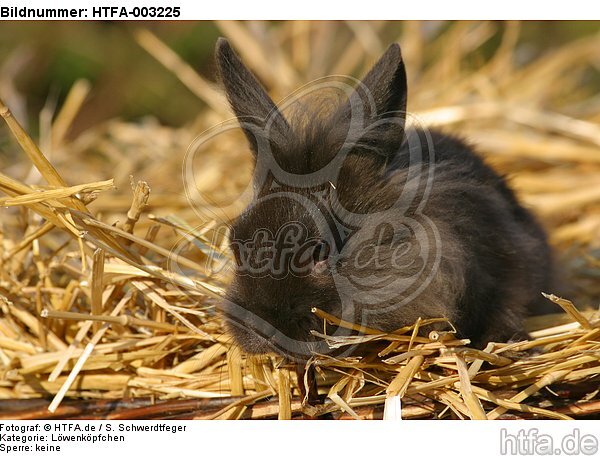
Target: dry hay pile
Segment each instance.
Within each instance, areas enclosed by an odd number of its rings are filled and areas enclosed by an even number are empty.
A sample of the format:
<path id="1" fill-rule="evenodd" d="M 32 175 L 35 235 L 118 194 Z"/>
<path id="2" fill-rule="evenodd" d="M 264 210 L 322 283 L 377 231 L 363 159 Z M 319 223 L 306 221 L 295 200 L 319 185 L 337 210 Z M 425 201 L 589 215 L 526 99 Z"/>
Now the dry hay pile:
<path id="1" fill-rule="evenodd" d="M 596 313 L 600 292 L 600 99 L 588 75 L 600 67 L 600 35 L 574 41 L 531 58 L 519 40 L 521 24 L 457 23 L 445 28 L 436 23 L 279 23 L 275 24 L 222 22 L 217 24 L 278 99 L 308 80 L 326 74 L 358 74 L 378 56 L 389 40 L 400 41 L 409 72 L 410 110 L 428 122 L 469 137 L 495 168 L 510 175 L 514 187 L 547 226 L 572 298 L 582 312 L 569 301 L 551 296 L 560 314 L 528 321 L 532 340 L 510 344 L 494 343 L 479 352 L 449 333 L 431 332 L 428 338 L 417 336 L 417 329 L 431 323 L 423 320 L 389 335 L 369 330 L 354 338 L 330 339 L 330 344 L 370 344 L 369 356 L 335 359 L 316 355 L 311 362 L 325 403 L 304 406 L 293 367 L 272 356 L 248 357 L 231 345 L 214 307 L 228 279 L 211 268 L 226 256 L 221 226 L 239 207 L 218 214 L 189 204 L 180 177 L 184 152 L 197 134 L 230 116 L 220 93 L 148 31 L 139 31 L 134 39 L 208 105 L 195 121 L 179 129 L 162 127 L 150 118 L 136 124 L 113 120 L 67 141 L 69 127 L 90 88 L 83 80 L 75 85 L 58 113 L 43 113 L 38 148 L 2 103 L 0 112 L 20 148 L 20 159 L 2 167 L 0 182 L 0 316 L 0 418 L 86 417 L 125 418 L 160 418 L 381 417 L 386 396 L 392 403 L 402 397 L 403 418 L 564 418 L 600 414 L 600 327 Z M 204 150 L 194 169 L 200 190 L 222 205 L 233 201 L 251 176 L 250 156 L 239 137 L 225 137 Z M 479 50 L 500 31 L 501 39 L 490 58 L 482 58 Z M 327 325 L 348 324 L 320 312 Z M 140 181 L 130 188 L 129 175 Z"/>

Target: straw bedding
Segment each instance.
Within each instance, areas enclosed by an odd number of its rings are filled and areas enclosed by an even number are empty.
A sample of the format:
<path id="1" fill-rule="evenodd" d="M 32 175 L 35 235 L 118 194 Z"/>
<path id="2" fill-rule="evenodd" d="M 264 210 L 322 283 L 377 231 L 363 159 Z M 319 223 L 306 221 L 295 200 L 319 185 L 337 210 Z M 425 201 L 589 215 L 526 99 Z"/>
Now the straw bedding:
<path id="1" fill-rule="evenodd" d="M 327 74 L 360 74 L 392 39 L 401 42 L 410 78 L 409 109 L 426 122 L 468 137 L 494 167 L 507 174 L 522 200 L 536 212 L 548 230 L 564 282 L 546 295 L 556 314 L 529 319 L 530 341 L 491 344 L 477 351 L 448 331 L 426 331 L 428 338 L 416 334 L 432 322 L 423 320 L 388 335 L 370 329 L 353 338 L 337 339 L 326 336 L 330 325 L 349 325 L 314 308 L 324 322 L 324 335 L 332 345 L 367 345 L 366 355 L 337 359 L 315 355 L 305 377 L 276 356 L 247 356 L 239 351 L 224 332 L 215 305 L 228 279 L 216 267 L 228 259 L 223 225 L 241 209 L 235 200 L 251 177 L 251 160 L 241 135 L 226 135 L 204 148 L 193 166 L 198 190 L 225 209 L 217 212 L 187 201 L 180 170 L 187 147 L 199 133 L 231 116 L 216 85 L 199 76 L 152 33 L 140 29 L 133 38 L 207 105 L 197 118 L 181 128 L 167 128 L 149 118 L 133 124 L 112 119 L 71 139 L 68 129 L 91 88 L 86 81 L 78 81 L 35 143 L 2 102 L 0 110 L 18 159 L 2 168 L 0 182 L 0 418 L 294 418 L 298 417 L 381 418 L 387 398 L 389 405 L 402 401 L 402 418 L 506 419 L 600 417 L 600 327 L 598 309 L 600 288 L 600 102 L 591 75 L 600 65 L 600 35 L 592 35 L 523 60 L 519 23 L 428 24 L 293 22 L 283 24 L 218 22 L 219 27 L 278 100 L 306 81 Z M 316 381 L 322 401 L 309 401 L 301 392 Z M 488 58 L 479 51 L 494 37 L 501 37 Z"/>

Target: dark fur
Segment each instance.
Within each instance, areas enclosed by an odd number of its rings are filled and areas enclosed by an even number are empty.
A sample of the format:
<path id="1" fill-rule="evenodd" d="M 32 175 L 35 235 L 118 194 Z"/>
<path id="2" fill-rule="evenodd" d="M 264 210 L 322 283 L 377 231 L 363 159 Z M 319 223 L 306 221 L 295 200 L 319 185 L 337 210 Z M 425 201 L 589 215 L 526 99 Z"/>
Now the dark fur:
<path id="1" fill-rule="evenodd" d="M 503 178 L 486 165 L 463 140 L 437 132 L 431 132 L 435 163 L 424 152 L 422 173 L 435 164 L 435 176 L 430 194 L 422 206 L 416 200 L 408 209 L 408 214 L 414 218 L 427 217 L 433 221 L 441 239 L 441 262 L 431 282 L 415 301 L 382 314 L 370 311 L 357 302 L 348 311 L 340 302 L 346 291 L 336 288 L 330 271 L 306 276 L 288 275 L 284 278 L 235 276 L 223 307 L 229 328 L 238 343 L 249 352 L 285 351 L 285 337 L 301 342 L 313 340 L 310 330 L 323 331 L 322 321 L 309 311 L 314 306 L 345 319 L 355 317 L 358 323 L 388 331 L 413 323 L 417 317 L 448 317 L 463 337 L 469 337 L 478 347 L 491 340 L 500 341 L 523 336 L 522 322 L 529 309 L 550 284 L 550 252 L 544 232 L 531 214 L 521 206 Z M 232 239 L 250 240 L 257 229 L 265 228 L 274 233 L 289 221 L 298 221 L 308 228 L 309 237 L 323 237 L 326 231 L 318 220 L 321 215 L 328 220 L 342 208 L 354 214 L 374 214 L 353 229 L 359 230 L 387 222 L 379 212 L 392 206 L 402 188 L 418 184 L 408 177 L 408 145 L 411 135 L 426 135 L 422 130 L 403 128 L 406 105 L 406 77 L 399 47 L 393 44 L 344 104 L 325 117 L 317 112 L 290 123 L 270 99 L 262 87 L 242 63 L 226 41 L 221 39 L 217 45 L 217 64 L 231 106 L 240 120 L 247 122 L 246 131 L 252 151 L 257 152 L 259 140 L 268 141 L 279 167 L 304 178 L 303 184 L 334 158 L 345 142 L 353 147 L 340 168 L 334 191 L 323 187 L 323 180 L 313 182 L 313 188 L 268 180 L 264 186 L 255 188 L 256 199 L 233 224 Z M 352 270 L 351 262 L 337 254 L 356 240 L 351 234 L 324 239 L 335 247 L 328 261 L 340 274 L 359 275 L 365 272 Z M 391 255 L 391 245 L 403 240 L 410 244 L 411 233 L 394 233 L 375 246 L 380 257 L 385 259 Z M 353 102 L 364 103 L 367 123 L 349 132 L 351 118 L 349 106 Z M 300 204 L 281 194 L 282 190 L 308 198 L 328 189 L 328 195 L 313 206 Z M 404 273 L 410 275 L 423 265 L 407 262 Z M 384 269 L 371 271 L 376 277 L 400 273 Z M 388 118 L 397 123 L 371 128 L 376 121 Z M 375 112 L 366 106 L 369 95 L 374 102 Z M 234 310 L 235 304 L 242 307 L 242 314 Z M 354 220 L 344 220 L 351 227 Z M 262 130 L 270 124 L 268 134 Z"/>

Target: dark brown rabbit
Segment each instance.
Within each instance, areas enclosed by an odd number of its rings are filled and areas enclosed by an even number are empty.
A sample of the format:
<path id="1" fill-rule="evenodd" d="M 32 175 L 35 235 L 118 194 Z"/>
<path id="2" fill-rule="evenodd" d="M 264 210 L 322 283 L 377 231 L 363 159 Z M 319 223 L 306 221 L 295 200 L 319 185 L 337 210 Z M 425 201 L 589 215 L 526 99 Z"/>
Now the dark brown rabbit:
<path id="1" fill-rule="evenodd" d="M 278 352 L 301 358 L 331 348 L 319 334 L 336 335 L 353 333 L 324 323 L 310 309 L 317 308 L 355 325 L 391 331 L 423 318 L 445 317 L 451 321 L 459 335 L 480 346 L 491 340 L 499 341 L 523 337 L 522 320 L 549 285 L 551 260 L 546 236 L 530 212 L 521 205 L 502 177 L 489 168 L 464 140 L 415 125 L 406 126 L 407 80 L 399 46 L 393 43 L 365 77 L 336 104 L 321 100 L 314 109 L 298 107 L 285 116 L 223 38 L 216 46 L 217 67 L 229 101 L 255 155 L 254 200 L 233 223 L 230 241 L 236 259 L 235 273 L 222 307 L 229 330 L 242 348 L 251 353 Z"/>

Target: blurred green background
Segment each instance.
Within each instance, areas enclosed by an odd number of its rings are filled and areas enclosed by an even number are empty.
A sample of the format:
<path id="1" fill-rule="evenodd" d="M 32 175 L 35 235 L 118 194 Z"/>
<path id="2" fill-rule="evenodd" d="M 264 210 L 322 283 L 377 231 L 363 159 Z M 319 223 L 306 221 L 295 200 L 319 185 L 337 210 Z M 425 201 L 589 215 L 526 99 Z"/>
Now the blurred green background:
<path id="1" fill-rule="evenodd" d="M 15 90 L 25 98 L 27 122 L 32 132 L 37 131 L 38 114 L 46 103 L 61 105 L 71 86 L 79 78 L 88 79 L 92 85 L 92 91 L 73 127 L 73 134 L 108 118 L 134 119 L 150 114 L 171 125 L 180 125 L 193 118 L 203 103 L 188 91 L 179 81 L 136 43 L 131 32 L 140 26 L 151 30 L 199 72 L 212 78 L 212 53 L 215 41 L 219 34 L 217 28 L 210 22 L 140 23 L 82 22 L 58 23 L 11 23 L 0 24 L 0 95 L 8 84 L 13 84 Z"/>
<path id="2" fill-rule="evenodd" d="M 0 24 L 0 95 L 4 97 L 7 91 L 22 98 L 21 106 L 10 106 L 14 113 L 35 136 L 40 110 L 46 105 L 60 106 L 73 83 L 80 78 L 87 78 L 92 84 L 92 91 L 69 133 L 75 135 L 89 127 L 107 119 L 117 117 L 128 120 L 135 120 L 147 115 L 155 116 L 162 124 L 179 126 L 193 119 L 202 108 L 202 102 L 168 71 L 136 43 L 132 32 L 141 26 L 152 31 L 196 70 L 210 80 L 215 80 L 212 56 L 215 40 L 221 34 L 215 23 L 202 22 L 29 22 L 6 22 Z M 561 44 L 600 31 L 599 22 L 557 22 L 528 22 L 522 28 L 520 37 L 522 60 L 529 60 Z M 500 41 L 499 32 L 481 51 L 492 53 Z M 432 33 L 439 33 L 452 24 L 442 22 L 431 22 Z M 589 76 L 600 89 L 600 68 L 596 68 L 596 73 Z M 404 24 L 397 22 L 397 28 L 390 40 L 396 39 Z M 340 23 L 340 34 L 347 32 L 345 25 Z"/>

